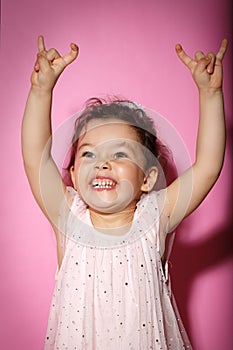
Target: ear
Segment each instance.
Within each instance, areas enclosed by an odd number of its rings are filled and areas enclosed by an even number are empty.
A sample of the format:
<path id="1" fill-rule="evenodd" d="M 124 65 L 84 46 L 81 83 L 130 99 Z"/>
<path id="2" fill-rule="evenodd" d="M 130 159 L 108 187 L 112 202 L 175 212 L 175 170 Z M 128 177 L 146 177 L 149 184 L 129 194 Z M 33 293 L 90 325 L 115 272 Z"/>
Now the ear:
<path id="1" fill-rule="evenodd" d="M 146 192 L 150 192 L 153 188 L 156 182 L 158 175 L 158 171 L 157 167 L 153 167 L 149 168 L 145 175 L 144 180 L 144 181 L 141 187 L 141 191 Z"/>
<path id="2" fill-rule="evenodd" d="M 71 166 L 70 171 L 71 180 L 74 187 L 76 190 L 76 184 L 75 177 L 74 166 Z"/>

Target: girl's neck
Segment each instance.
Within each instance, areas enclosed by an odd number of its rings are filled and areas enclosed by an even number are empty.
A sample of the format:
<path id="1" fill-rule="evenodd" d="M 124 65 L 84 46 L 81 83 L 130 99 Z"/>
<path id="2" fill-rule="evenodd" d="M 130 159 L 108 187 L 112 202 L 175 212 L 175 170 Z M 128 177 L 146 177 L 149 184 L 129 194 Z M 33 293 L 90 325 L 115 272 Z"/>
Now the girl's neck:
<path id="1" fill-rule="evenodd" d="M 101 213 L 89 208 L 91 221 L 96 230 L 97 230 L 103 233 L 113 235 L 122 235 L 128 232 L 131 226 L 133 219 L 135 210 L 135 206 L 131 206 L 127 208 L 120 212 L 114 213 Z"/>

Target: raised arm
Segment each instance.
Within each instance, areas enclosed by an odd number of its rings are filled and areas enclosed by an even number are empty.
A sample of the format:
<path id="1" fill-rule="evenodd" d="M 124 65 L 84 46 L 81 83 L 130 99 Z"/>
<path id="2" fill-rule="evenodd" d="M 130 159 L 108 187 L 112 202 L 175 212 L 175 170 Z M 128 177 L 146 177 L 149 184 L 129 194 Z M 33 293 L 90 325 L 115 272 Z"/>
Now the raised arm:
<path id="1" fill-rule="evenodd" d="M 63 196 L 65 187 L 60 174 L 51 156 L 52 133 L 51 126 L 51 110 L 53 89 L 57 80 L 67 65 L 74 61 L 78 54 L 78 49 L 75 44 L 71 44 L 71 52 L 63 57 L 54 49 L 46 51 L 44 43 L 44 39 L 41 35 L 38 39 L 38 50 L 37 59 L 31 77 L 31 85 L 25 109 L 22 126 L 22 151 L 25 169 L 34 197 L 42 210 L 51 223 L 56 226 L 57 222 L 59 206 Z"/>
<path id="2" fill-rule="evenodd" d="M 176 47 L 177 55 L 190 71 L 199 91 L 199 121 L 196 145 L 196 158 L 194 164 L 168 187 L 168 197 L 170 212 L 170 231 L 182 220 L 197 208 L 206 196 L 213 186 L 218 178 L 222 168 L 224 158 L 225 146 L 225 125 L 224 104 L 222 88 L 222 61 L 227 48 L 227 40 L 224 39 L 216 56 L 211 52 L 206 55 L 200 51 L 197 52 L 194 59 L 190 58 L 179 44 Z"/>

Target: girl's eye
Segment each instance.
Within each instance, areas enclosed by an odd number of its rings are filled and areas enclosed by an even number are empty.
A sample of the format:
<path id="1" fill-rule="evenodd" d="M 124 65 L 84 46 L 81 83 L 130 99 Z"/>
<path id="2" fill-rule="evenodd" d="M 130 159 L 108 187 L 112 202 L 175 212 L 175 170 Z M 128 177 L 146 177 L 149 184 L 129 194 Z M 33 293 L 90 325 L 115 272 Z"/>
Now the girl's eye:
<path id="1" fill-rule="evenodd" d="M 82 157 L 87 158 L 95 158 L 95 156 L 92 152 L 88 151 L 84 152 L 82 155 Z"/>
<path id="2" fill-rule="evenodd" d="M 124 158 L 128 158 L 128 155 L 124 152 L 118 152 L 114 154 L 114 159 Z"/>

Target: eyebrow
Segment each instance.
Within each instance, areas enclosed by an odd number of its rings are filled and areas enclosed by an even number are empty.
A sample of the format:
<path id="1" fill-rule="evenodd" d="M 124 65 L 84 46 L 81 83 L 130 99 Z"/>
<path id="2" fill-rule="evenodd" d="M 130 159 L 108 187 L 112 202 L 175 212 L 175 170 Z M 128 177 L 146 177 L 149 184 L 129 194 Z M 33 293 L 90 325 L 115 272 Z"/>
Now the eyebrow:
<path id="1" fill-rule="evenodd" d="M 134 145 L 133 145 L 130 143 L 125 141 L 121 141 L 121 143 L 120 141 L 118 145 L 116 142 L 116 146 L 120 148 L 121 147 L 126 147 L 131 150 L 134 154 L 136 154 Z"/>
<path id="2" fill-rule="evenodd" d="M 117 141 L 114 145 L 114 146 L 121 147 L 122 147 L 126 146 L 132 149 L 133 151 L 134 149 L 134 148 L 131 144 L 126 142 L 127 141 L 121 141 L 118 143 Z M 94 144 L 90 143 L 85 143 L 81 144 L 78 148 L 79 150 L 84 147 L 96 147 L 99 145 L 95 146 Z"/>
<path id="3" fill-rule="evenodd" d="M 84 147 L 89 146 L 90 147 L 94 147 L 94 145 L 90 143 L 84 143 L 77 147 L 77 150 L 79 150 Z"/>

